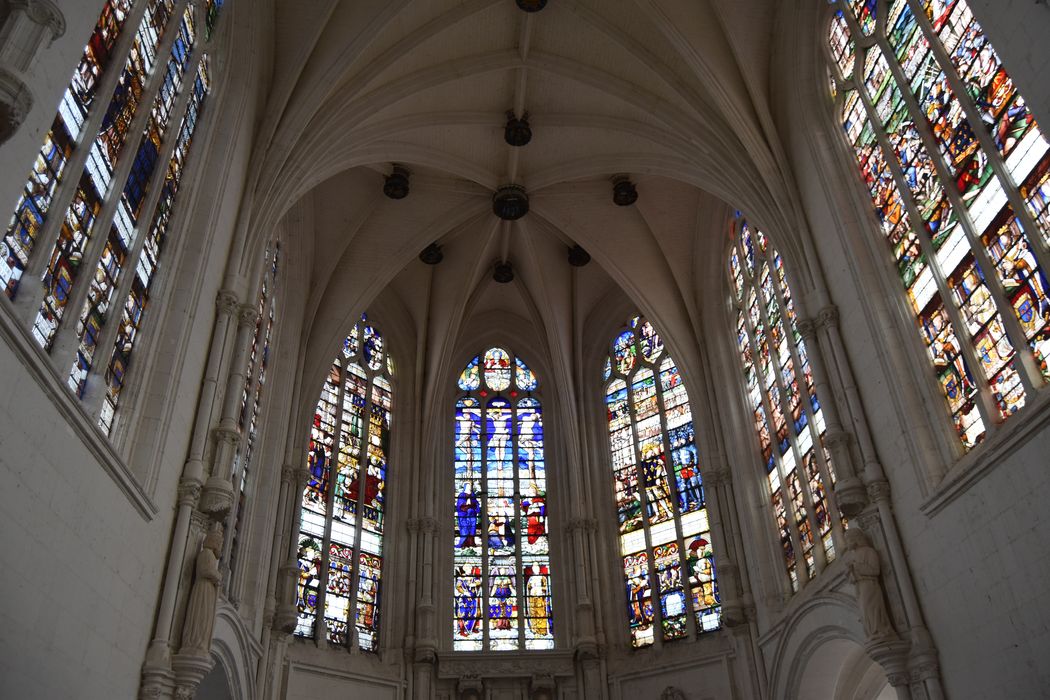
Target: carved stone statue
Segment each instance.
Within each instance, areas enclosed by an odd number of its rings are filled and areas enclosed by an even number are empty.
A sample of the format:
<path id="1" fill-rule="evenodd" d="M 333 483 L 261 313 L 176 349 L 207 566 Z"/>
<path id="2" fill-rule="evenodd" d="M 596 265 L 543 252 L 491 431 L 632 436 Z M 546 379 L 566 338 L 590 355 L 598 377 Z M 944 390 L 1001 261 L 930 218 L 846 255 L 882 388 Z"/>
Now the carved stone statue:
<path id="1" fill-rule="evenodd" d="M 205 538 L 201 550 L 196 559 L 194 583 L 192 587 L 184 624 L 180 654 L 188 654 L 198 656 L 208 656 L 210 652 L 220 580 L 219 561 L 223 545 L 223 529 L 221 524 L 215 524 Z"/>
<path id="2" fill-rule="evenodd" d="M 869 639 L 883 639 L 895 637 L 896 635 L 887 611 L 880 578 L 881 565 L 878 554 L 865 533 L 858 529 L 852 528 L 845 531 L 847 548 L 844 557 L 850 581 L 854 584 L 863 625 Z"/>

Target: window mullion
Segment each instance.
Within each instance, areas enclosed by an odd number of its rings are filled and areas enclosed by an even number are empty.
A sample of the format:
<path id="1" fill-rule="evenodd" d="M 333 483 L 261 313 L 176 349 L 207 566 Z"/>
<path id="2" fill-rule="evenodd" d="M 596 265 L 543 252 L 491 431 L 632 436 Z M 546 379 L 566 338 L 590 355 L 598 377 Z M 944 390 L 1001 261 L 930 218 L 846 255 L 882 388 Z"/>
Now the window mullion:
<path id="1" fill-rule="evenodd" d="M 65 165 L 40 231 L 36 237 L 26 266 L 21 277 L 21 281 L 38 280 L 24 290 L 21 285 L 14 306 L 25 323 L 32 324 L 44 296 L 43 285 L 40 281 L 58 240 L 66 212 L 71 204 L 84 172 L 91 147 L 99 133 L 111 99 L 133 45 L 149 3 L 145 0 L 139 0 L 133 4 L 121 28 L 120 35 L 111 53 L 110 61 L 95 87 L 91 106 L 82 125 L 69 158 Z"/>
<path id="2" fill-rule="evenodd" d="M 1043 271 L 1050 270 L 1050 252 L 1037 224 L 1031 214 L 1019 191 L 1018 183 L 1006 166 L 1005 160 L 986 128 L 976 127 L 972 130 L 988 158 L 989 163 L 998 178 L 1015 216 L 1021 220 L 1029 239 L 1029 247 Z M 983 126 L 984 122 L 971 96 L 939 37 L 934 31 L 924 10 L 912 7 L 919 29 L 926 36 L 930 48 L 945 74 L 954 93 L 970 124 Z M 1018 173 L 1021 179 L 1027 178 L 1030 173 Z"/>
<path id="3" fill-rule="evenodd" d="M 358 465 L 358 492 L 355 517 L 355 541 L 353 545 L 354 557 L 351 564 L 351 593 L 348 597 L 347 639 L 346 644 L 347 648 L 352 650 L 359 647 L 356 624 L 350 622 L 355 618 L 360 579 L 359 563 L 361 558 L 363 535 L 363 515 L 368 475 L 368 451 L 371 438 L 371 414 L 373 406 L 373 383 L 367 380 L 365 401 L 361 424 L 364 437 L 357 455 Z"/>
<path id="4" fill-rule="evenodd" d="M 809 488 L 808 479 L 805 478 L 803 456 L 798 444 L 799 437 L 791 420 L 792 415 L 787 387 L 784 382 L 783 369 L 777 348 L 772 345 L 773 326 L 761 288 L 762 265 L 757 263 L 757 254 L 756 263 L 757 277 L 753 276 L 751 280 L 758 304 L 758 310 L 768 334 L 767 339 L 775 383 L 778 389 L 781 411 L 788 434 L 790 448 L 795 459 L 794 476 L 798 480 L 806 510 L 806 518 L 810 526 L 811 548 L 815 561 L 814 579 L 828 565 L 823 546 L 818 546 L 819 528 L 815 515 L 814 500 Z M 768 241 L 766 242 L 767 250 L 760 252 L 772 286 L 775 290 L 777 282 L 772 264 L 768 260 Z M 790 346 L 785 319 L 785 309 L 781 305 L 779 323 L 786 344 Z M 799 365 L 793 365 L 792 369 L 798 382 Z M 775 295 L 773 301 L 778 304 Z"/>
<path id="5" fill-rule="evenodd" d="M 344 417 L 344 407 L 345 385 L 349 372 L 346 364 L 340 364 L 339 383 L 337 389 L 333 444 L 329 467 L 327 490 L 325 495 L 326 509 L 325 525 L 322 547 L 317 600 L 317 613 L 315 621 L 315 641 L 320 648 L 327 647 L 326 595 L 330 571 L 330 557 L 331 537 L 334 512 L 334 496 L 338 477 L 339 455 L 341 447 L 342 424 Z"/>
<path id="6" fill-rule="evenodd" d="M 686 621 L 689 636 L 694 639 L 700 636 L 696 623 L 696 611 L 692 607 L 692 591 L 689 583 L 688 564 L 685 558 L 685 540 L 682 522 L 682 513 L 680 495 L 673 460 L 674 459 L 670 443 L 670 435 L 667 423 L 667 412 L 662 389 L 662 378 L 656 361 L 650 364 L 654 375 L 654 387 L 658 405 L 661 430 L 661 436 L 665 457 L 665 473 L 669 486 L 668 492 L 672 502 L 672 509 L 676 525 L 676 541 L 678 545 L 678 554 L 680 578 L 683 593 Z M 699 460 L 697 460 L 696 471 L 700 472 Z M 690 403 L 690 423 L 693 420 Z M 694 424 L 694 446 L 695 444 L 695 422 Z"/>
<path id="7" fill-rule="evenodd" d="M 772 286 L 774 297 L 780 308 L 786 343 L 793 367 L 796 383 L 799 387 L 801 408 L 807 417 L 807 425 L 805 429 L 810 431 L 813 444 L 812 448 L 824 489 L 824 495 L 834 541 L 843 537 L 841 518 L 838 514 L 837 497 L 834 491 L 830 466 L 824 452 L 824 441 L 826 430 L 822 433 L 816 423 L 810 395 L 810 385 L 806 380 L 804 367 L 794 335 L 795 331 L 790 322 L 784 287 L 787 283 L 787 272 L 785 268 L 783 286 L 776 268 L 771 249 L 767 249 L 765 256 L 770 267 Z M 809 359 L 811 376 L 813 374 L 812 361 L 813 348 L 809 348 L 807 355 Z M 815 396 L 817 391 L 815 377 L 812 377 L 812 389 Z M 815 510 L 816 503 L 811 500 L 811 506 Z M 814 535 L 819 537 L 819 530 L 815 530 Z M 800 467 L 804 468 L 805 464 L 800 462 Z"/>
<path id="8" fill-rule="evenodd" d="M 630 429 L 635 461 L 636 477 L 638 481 L 643 516 L 642 521 L 647 559 L 648 579 L 653 619 L 653 645 L 659 647 L 663 644 L 662 626 L 662 611 L 660 607 L 660 598 L 649 518 L 649 495 L 637 431 L 638 421 L 635 403 L 634 379 L 640 370 L 636 359 L 636 364 L 630 375 L 626 377 L 628 409 L 631 421 Z M 621 547 L 620 555 L 621 565 L 624 554 Z"/>
<path id="9" fill-rule="evenodd" d="M 779 478 L 781 497 L 785 512 L 785 516 L 795 553 L 794 561 L 795 575 L 801 589 L 809 580 L 808 571 L 801 575 L 799 567 L 799 558 L 802 554 L 801 538 L 795 520 L 788 507 L 792 502 L 788 491 L 782 459 L 776 437 L 776 428 L 770 399 L 761 374 L 759 362 L 760 348 L 746 306 L 742 312 L 744 319 L 744 326 L 752 352 L 752 365 L 765 416 L 766 427 L 769 431 L 770 449 Z M 743 273 L 745 283 L 753 287 L 754 283 L 751 274 L 744 268 Z M 768 473 L 762 475 L 768 488 Z M 777 525 L 777 515 L 772 511 L 773 521 Z M 745 304 L 748 296 L 745 290 L 743 295 Z M 779 527 L 777 527 L 778 545 L 780 537 Z"/>
<path id="10" fill-rule="evenodd" d="M 967 207 L 954 184 L 954 179 L 933 136 L 930 132 L 928 121 L 917 100 L 895 56 L 885 40 L 881 38 L 872 50 L 880 50 L 890 70 L 891 77 L 897 84 L 899 93 L 907 108 L 927 154 L 934 166 L 941 185 L 942 195 L 948 199 L 965 234 L 970 250 L 983 273 L 983 281 L 990 293 L 1014 350 L 1014 357 L 1008 365 L 1020 360 L 1021 368 L 1015 367 L 1027 394 L 1032 397 L 1035 387 L 1033 379 L 1041 376 L 1028 345 L 1027 340 L 1013 309 L 1005 299 L 995 269 L 988 256 L 987 251 L 976 230 Z M 1042 383 L 1041 379 L 1034 380 Z"/>
<path id="11" fill-rule="evenodd" d="M 526 533 L 521 526 L 521 518 L 520 505 L 522 496 L 520 483 L 519 454 L 519 445 L 520 435 L 517 402 L 512 402 L 511 409 L 512 471 L 514 488 L 513 519 L 511 530 L 516 532 L 515 560 L 515 585 L 518 629 L 519 651 L 526 648 L 525 639 L 526 635 L 525 630 L 528 614 L 525 595 L 525 583 L 523 559 L 523 539 Z"/>
<path id="12" fill-rule="evenodd" d="M 138 149 L 157 94 L 163 83 L 171 50 L 179 34 L 187 0 L 175 4 L 156 49 L 152 69 L 144 78 L 142 91 L 132 119 L 127 129 L 127 136 L 120 149 L 107 192 L 101 193 L 102 205 L 97 216 L 90 227 L 90 237 L 85 246 L 83 258 L 66 304 L 66 308 L 54 339 L 52 354 L 62 371 L 66 362 L 72 362 L 79 338 L 76 330 L 81 312 L 91 288 L 91 278 L 108 241 L 118 207 L 121 201 L 125 185 L 135 163 Z M 135 251 L 140 250 L 146 236 L 139 234 L 134 239 L 125 254 L 117 285 L 122 287 L 124 279 L 132 276 L 126 273 L 136 263 Z M 102 335 L 115 337 L 117 323 L 107 323 Z M 192 91 L 193 82 L 184 80 L 180 99 Z M 169 129 L 178 123 L 174 107 L 169 120 Z M 156 170 L 166 172 L 166 162 L 158 158 Z M 169 130 L 167 140 L 170 147 L 177 139 L 177 133 L 173 139 Z M 141 221 L 136 228 L 143 228 Z M 110 298 L 117 301 L 121 297 Z"/>
<path id="13" fill-rule="evenodd" d="M 890 143 L 883 126 L 863 84 L 858 83 L 856 89 L 879 147 L 883 152 L 885 164 L 893 178 L 899 194 L 911 221 L 912 227 L 936 286 L 943 307 L 951 322 L 959 341 L 959 351 L 967 364 L 978 389 L 977 405 L 986 431 L 989 436 L 998 429 L 1000 423 L 998 410 L 992 398 L 989 382 L 976 355 L 968 326 L 963 318 L 952 291 L 948 286 L 937 255 L 924 224 L 923 219 L 901 170 L 901 166 Z"/>
<path id="14" fill-rule="evenodd" d="M 488 510 L 489 506 L 488 489 L 489 445 L 493 436 L 488 430 L 487 401 L 479 400 L 480 430 L 482 441 L 482 459 L 480 479 L 480 538 L 482 586 L 482 607 L 480 613 L 483 634 L 482 645 L 483 650 L 488 651 L 490 643 L 489 629 L 491 622 L 490 614 L 489 589 L 490 572 L 488 532 Z"/>

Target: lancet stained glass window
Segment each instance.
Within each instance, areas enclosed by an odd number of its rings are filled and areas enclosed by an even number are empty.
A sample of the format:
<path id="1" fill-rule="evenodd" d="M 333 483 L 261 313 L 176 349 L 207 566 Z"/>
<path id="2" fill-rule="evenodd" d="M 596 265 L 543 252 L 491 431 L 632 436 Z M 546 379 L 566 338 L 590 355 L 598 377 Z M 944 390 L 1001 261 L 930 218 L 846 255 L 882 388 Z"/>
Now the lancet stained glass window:
<path id="1" fill-rule="evenodd" d="M 521 359 L 500 348 L 492 348 L 470 360 L 457 382 L 462 394 L 455 404 L 454 483 L 454 512 L 453 647 L 457 651 L 554 649 L 546 501 L 547 496 L 542 406 L 534 392 L 540 387 L 537 377 Z"/>
<path id="2" fill-rule="evenodd" d="M 635 316 L 613 340 L 603 373 L 614 485 L 631 644 L 637 648 L 653 645 L 658 640 L 669 641 L 691 637 L 721 628 L 721 612 L 708 517 L 691 408 L 677 365 L 665 350 L 662 339 L 649 321 Z"/>
<path id="3" fill-rule="evenodd" d="M 737 340 L 745 380 L 748 406 L 752 414 L 778 534 L 792 588 L 796 590 L 836 556 L 836 538 L 841 536 L 841 522 L 835 521 L 832 489 L 836 478 L 830 455 L 824 444 L 826 424 L 814 383 L 805 344 L 798 329 L 798 321 L 782 258 L 765 234 L 738 217 L 732 223 L 733 246 L 728 260 L 733 292 Z"/>
<path id="4" fill-rule="evenodd" d="M 830 44 L 840 119 L 857 161 L 960 440 L 967 451 L 1033 399 L 1050 378 L 1050 300 L 1047 295 L 1050 231 L 1050 146 L 965 0 L 883 0 L 835 4 L 831 21 Z"/>
<path id="5" fill-rule="evenodd" d="M 233 524 L 230 530 L 233 534 L 230 548 L 230 562 L 231 578 L 238 574 L 237 559 L 242 538 L 242 532 L 253 467 L 252 460 L 255 451 L 258 426 L 270 362 L 270 350 L 273 337 L 276 314 L 276 290 L 280 250 L 279 243 L 274 242 L 268 251 L 267 259 L 268 263 L 262 282 L 257 305 L 258 316 L 249 356 L 239 415 L 239 428 L 243 437 L 236 460 L 234 478 L 238 486 L 238 497 L 230 517 Z"/>
<path id="6" fill-rule="evenodd" d="M 303 637 L 319 636 L 331 644 L 375 652 L 379 643 L 380 579 L 384 564 L 385 503 L 393 394 L 391 370 L 393 365 L 385 355 L 383 335 L 367 316 L 362 316 L 331 368 L 323 386 L 312 423 L 307 458 L 309 479 L 302 495 L 298 547 L 299 576 L 297 599 L 299 613 L 295 635 Z"/>
<path id="7" fill-rule="evenodd" d="M 106 434 L 111 431 L 128 364 L 166 233 L 181 175 L 204 102 L 211 87 L 206 49 L 197 36 L 201 10 L 188 0 L 107 0 L 20 197 L 9 227 L 0 244 L 0 280 L 10 301 L 19 298 L 17 312 L 25 318 L 31 334 L 67 376 L 70 389 L 82 400 L 93 385 L 95 394 L 83 404 Z M 208 28 L 218 20 L 222 2 L 212 2 L 207 9 Z M 40 285 L 22 285 L 25 275 L 40 278 Z M 95 363 L 101 347 L 103 362 Z M 143 211 L 153 215 L 140 221 Z"/>

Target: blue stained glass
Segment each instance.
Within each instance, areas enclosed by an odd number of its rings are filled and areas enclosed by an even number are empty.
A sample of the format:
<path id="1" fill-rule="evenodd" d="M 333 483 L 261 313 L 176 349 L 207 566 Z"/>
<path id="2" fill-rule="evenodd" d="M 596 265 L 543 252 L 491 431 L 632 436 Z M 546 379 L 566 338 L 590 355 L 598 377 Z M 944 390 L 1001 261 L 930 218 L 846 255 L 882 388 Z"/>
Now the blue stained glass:
<path id="1" fill-rule="evenodd" d="M 536 377 L 521 360 L 498 347 L 474 357 L 459 376 L 458 387 L 469 394 L 456 402 L 454 433 L 453 579 L 453 649 L 457 651 L 554 649 L 551 615 L 546 476 L 543 449 L 542 407 L 539 400 L 528 395 L 514 400 L 488 392 L 509 389 L 513 373 L 517 389 L 528 392 L 539 385 Z"/>
<path id="2" fill-rule="evenodd" d="M 519 390 L 530 392 L 536 390 L 538 386 L 538 382 L 534 374 L 530 369 L 520 358 L 516 358 L 516 385 Z"/>
<path id="3" fill-rule="evenodd" d="M 720 607 L 693 577 L 687 589 L 682 576 L 689 562 L 687 553 L 679 549 L 678 537 L 701 533 L 709 537 L 704 494 L 690 406 L 678 367 L 668 355 L 652 323 L 637 317 L 614 341 L 614 359 L 612 363 L 623 377 L 609 380 L 605 389 L 614 488 L 620 529 L 620 543 L 627 601 L 628 629 L 634 648 L 655 644 L 657 627 L 665 642 L 720 628 Z M 643 510 L 650 527 L 644 527 Z"/>

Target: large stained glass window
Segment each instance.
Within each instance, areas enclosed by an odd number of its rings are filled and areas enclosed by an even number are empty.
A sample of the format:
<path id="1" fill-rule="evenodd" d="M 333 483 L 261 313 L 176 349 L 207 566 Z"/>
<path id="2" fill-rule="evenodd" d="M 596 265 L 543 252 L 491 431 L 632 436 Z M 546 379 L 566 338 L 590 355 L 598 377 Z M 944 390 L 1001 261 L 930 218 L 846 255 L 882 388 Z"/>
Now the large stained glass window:
<path id="1" fill-rule="evenodd" d="M 721 614 L 709 522 L 691 408 L 677 365 L 665 350 L 662 339 L 649 321 L 635 316 L 614 339 L 603 371 L 614 487 L 620 535 L 619 540 L 624 576 L 625 599 L 632 646 L 645 647 L 660 641 L 682 640 L 721 628 Z"/>
<path id="2" fill-rule="evenodd" d="M 1050 146 L 965 0 L 882 0 L 835 4 L 830 22 L 830 57 L 840 118 L 858 165 L 962 445 L 968 451 L 1035 397 L 1050 378 L 1050 300 L 1047 295 L 1048 243 L 1050 239 Z"/>
<path id="3" fill-rule="evenodd" d="M 832 489 L 836 479 L 829 452 L 823 445 L 827 426 L 815 388 L 806 347 L 800 333 L 792 296 L 781 257 L 765 234 L 738 217 L 732 223 L 733 244 L 729 259 L 738 349 L 742 362 L 749 409 L 752 416 L 788 576 L 795 591 L 836 556 L 836 537 L 840 537 L 841 523 L 835 521 Z"/>
<path id="4" fill-rule="evenodd" d="M 454 486 L 452 501 L 454 511 L 453 648 L 462 651 L 554 649 L 542 406 L 536 395 L 538 378 L 521 359 L 500 348 L 492 348 L 470 360 L 457 382 L 461 394 L 455 405 Z"/>
<path id="5" fill-rule="evenodd" d="M 107 0 L 30 174 L 1 244 L 0 283 L 42 348 L 68 377 L 68 384 L 105 433 L 111 432 L 130 356 L 148 299 L 148 291 L 164 244 L 183 168 L 210 85 L 208 57 L 197 28 L 202 19 L 215 23 L 221 3 L 209 5 L 207 18 L 190 0 Z"/>
<path id="6" fill-rule="evenodd" d="M 300 573 L 297 597 L 299 613 L 295 635 L 324 639 L 330 644 L 372 652 L 377 651 L 379 641 L 380 581 L 384 560 L 385 502 L 393 393 L 392 384 L 393 363 L 385 349 L 383 335 L 365 315 L 345 340 L 343 351 L 330 368 L 313 417 L 306 460 L 310 475 L 301 500 L 298 554 Z"/>
<path id="7" fill-rule="evenodd" d="M 242 538 L 242 527 L 245 520 L 247 501 L 250 491 L 253 464 L 252 460 L 256 447 L 258 427 L 270 361 L 270 352 L 276 316 L 276 292 L 280 247 L 275 241 L 268 251 L 267 258 L 268 264 L 264 274 L 257 304 L 258 317 L 249 355 L 239 414 L 239 429 L 243 435 L 234 470 L 234 479 L 238 486 L 238 496 L 231 514 L 232 526 L 228 529 L 233 533 L 230 546 L 230 561 L 231 579 L 238 575 L 237 560 Z"/>

